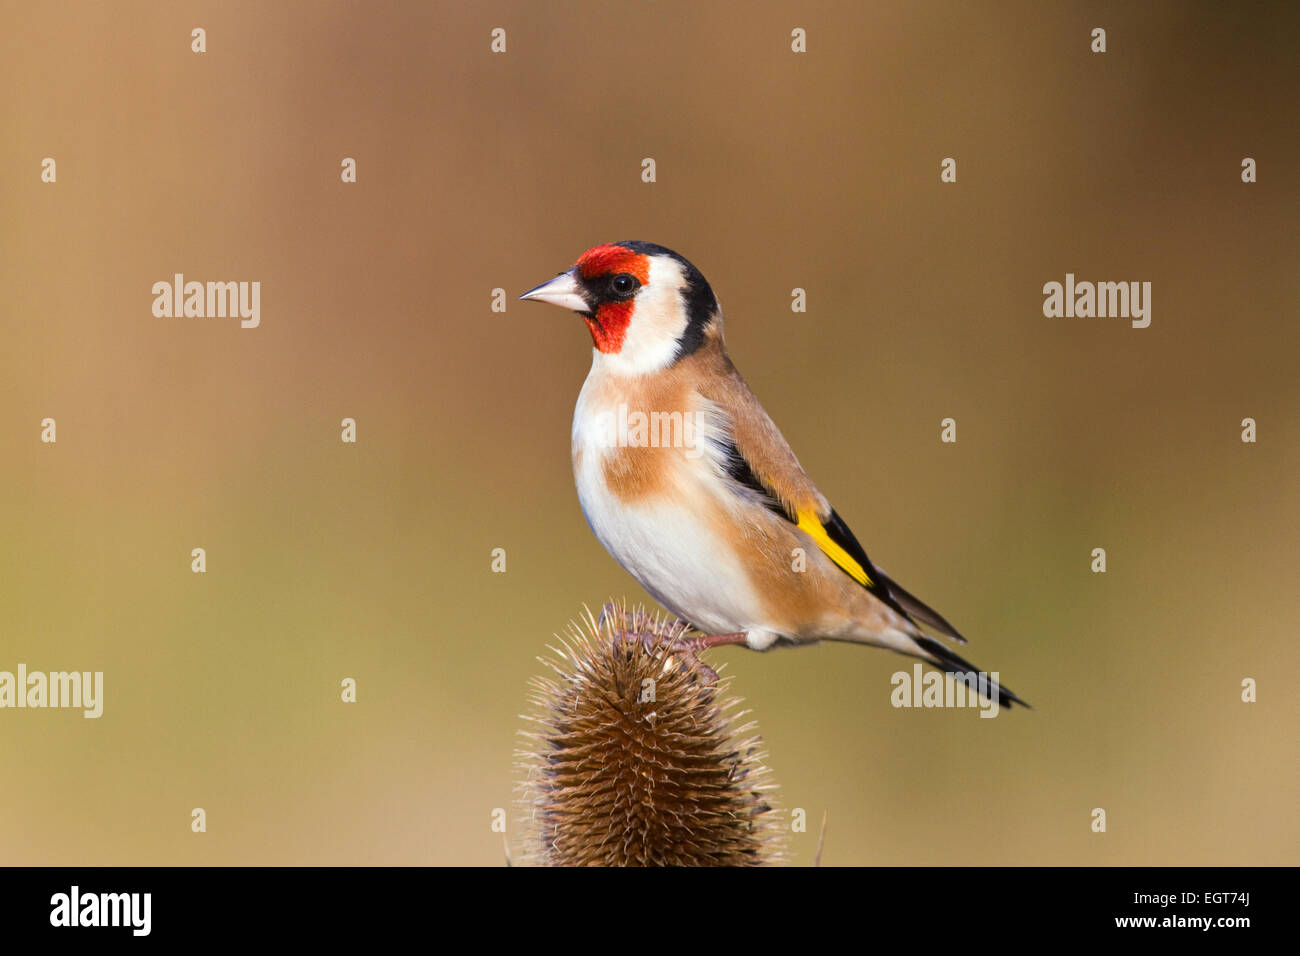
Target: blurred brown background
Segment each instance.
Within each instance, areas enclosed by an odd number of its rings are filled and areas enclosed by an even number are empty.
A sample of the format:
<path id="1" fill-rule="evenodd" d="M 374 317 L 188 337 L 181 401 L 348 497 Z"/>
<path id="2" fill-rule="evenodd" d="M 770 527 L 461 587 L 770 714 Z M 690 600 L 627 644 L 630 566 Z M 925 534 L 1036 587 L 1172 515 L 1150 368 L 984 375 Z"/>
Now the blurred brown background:
<path id="1" fill-rule="evenodd" d="M 511 805 L 512 749 L 535 656 L 584 604 L 645 596 L 589 534 L 573 491 L 567 447 L 572 407 L 591 358 L 580 320 L 513 297 L 568 266 L 588 245 L 626 237 L 661 242 L 695 261 L 722 299 L 733 358 L 873 558 L 972 637 L 969 654 L 1037 707 L 1004 715 L 891 709 L 889 675 L 910 661 L 852 646 L 716 654 L 759 720 L 787 806 L 830 815 L 826 864 L 1297 864 L 1297 673 L 1300 293 L 1294 4 L 575 3 L 6 3 L 1 7 L 0 412 L 0 668 L 104 670 L 105 715 L 95 722 L 70 711 L 0 711 L 0 862 L 30 864 L 501 864 L 491 810 Z M 151 285 L 177 272 L 193 279 L 262 281 L 262 323 L 153 317 Z M 1069 272 L 1088 280 L 1151 280 L 1153 323 L 1043 317 L 1041 286 Z M 817 826 L 791 843 L 797 863 L 812 860 Z M 359 444 L 339 443 L 342 417 L 358 419 Z M 1107 548 L 1109 573 L 1089 573 L 1091 548 Z M 342 677 L 358 679 L 358 703 L 339 703 Z M 39 443 L 43 417 L 58 419 L 58 444 Z M 191 548 L 207 548 L 208 574 L 190 573 Z M 1239 702 L 1242 678 L 1259 681 L 1259 703 Z M 939 443 L 944 416 L 958 420 L 958 444 Z M 358 183 L 339 182 L 342 157 L 357 158 Z M 491 548 L 507 549 L 508 573 L 490 574 Z M 1258 160 L 1259 183 L 1240 182 L 1242 157 Z M 957 159 L 958 183 L 940 184 L 939 162 Z M 1245 416 L 1259 421 L 1258 445 L 1238 438 Z M 808 289 L 808 313 L 790 313 L 793 287 Z M 1091 808 L 1107 809 L 1108 833 L 1089 831 Z M 507 53 L 489 52 L 491 28 L 507 29 Z M 57 159 L 58 184 L 39 181 L 44 156 Z M 1094 26 L 1107 29 L 1108 53 L 1089 52 Z M 511 293 L 507 313 L 489 311 L 494 287 Z M 190 808 L 202 806 L 209 832 L 190 833 Z M 807 54 L 790 52 L 792 28 L 807 29 Z M 639 180 L 645 156 L 658 161 L 658 183 Z M 208 52 L 192 54 L 190 30 L 202 26 Z"/>

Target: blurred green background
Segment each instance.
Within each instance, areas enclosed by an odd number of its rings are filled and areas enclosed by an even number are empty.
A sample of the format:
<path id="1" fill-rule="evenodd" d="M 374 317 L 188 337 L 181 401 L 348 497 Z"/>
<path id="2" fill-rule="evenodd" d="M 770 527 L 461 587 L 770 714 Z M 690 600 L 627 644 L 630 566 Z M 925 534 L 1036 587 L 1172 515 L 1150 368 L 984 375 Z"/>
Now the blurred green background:
<path id="1" fill-rule="evenodd" d="M 795 862 L 812 860 L 822 811 L 830 813 L 825 864 L 1297 864 L 1297 672 L 1300 427 L 1296 6 L 1199 3 L 573 3 L 5 3 L 0 9 L 1 131 L 0 348 L 0 668 L 104 670 L 105 714 L 97 722 L 68 711 L 0 710 L 0 862 L 19 864 L 502 864 L 492 809 L 511 806 L 512 753 L 536 654 L 585 605 L 646 597 L 589 534 L 572 487 L 567 439 L 573 405 L 591 359 L 578 318 L 513 299 L 597 243 L 626 237 L 660 242 L 693 259 L 722 299 L 732 355 L 813 476 L 879 563 L 973 638 L 967 652 L 1037 707 L 1001 715 L 891 709 L 889 675 L 910 661 L 854 646 L 714 654 L 758 718 L 786 807 L 806 808 L 813 832 L 792 837 Z M 1041 286 L 1069 272 L 1082 279 L 1152 281 L 1153 323 L 1043 318 Z M 262 281 L 262 323 L 153 317 L 151 285 L 177 272 L 194 279 Z M 343 416 L 358 420 L 359 444 L 338 441 Z M 958 444 L 939 443 L 939 421 L 957 419 Z M 342 157 L 357 158 L 358 183 L 339 183 Z M 57 445 L 38 441 L 43 417 L 58 419 Z M 1107 548 L 1109 573 L 1089 572 L 1092 548 Z M 208 573 L 190 573 L 191 548 L 207 548 Z M 1239 181 L 1243 156 L 1258 160 L 1259 183 Z M 1259 703 L 1239 702 L 1244 677 L 1259 681 Z M 939 183 L 942 158 L 957 159 L 958 183 Z M 191 808 L 206 808 L 208 833 L 190 833 Z M 1108 53 L 1089 52 L 1094 26 L 1108 30 Z M 507 53 L 489 52 L 491 28 L 507 29 Z M 807 288 L 808 313 L 790 313 L 793 287 Z M 1257 445 L 1238 438 L 1245 416 L 1259 421 Z M 338 701 L 345 676 L 358 680 L 358 703 Z M 58 184 L 39 182 L 44 156 L 57 160 Z M 1108 833 L 1090 832 L 1092 808 L 1107 809 Z M 506 548 L 508 573 L 489 573 L 494 547 Z M 807 29 L 807 54 L 790 52 L 792 28 Z M 489 311 L 495 287 L 511 294 L 505 314 Z M 190 29 L 202 26 L 209 51 L 190 52 Z M 656 158 L 658 182 L 640 182 L 645 156 Z"/>

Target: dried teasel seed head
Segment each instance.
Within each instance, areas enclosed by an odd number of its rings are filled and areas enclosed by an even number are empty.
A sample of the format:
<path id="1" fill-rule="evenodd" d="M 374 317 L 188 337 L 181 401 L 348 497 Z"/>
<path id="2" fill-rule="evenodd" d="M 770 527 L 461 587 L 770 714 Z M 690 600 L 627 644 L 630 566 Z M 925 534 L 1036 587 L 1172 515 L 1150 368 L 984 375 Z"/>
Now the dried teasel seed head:
<path id="1" fill-rule="evenodd" d="M 529 727 L 521 733 L 525 743 L 518 755 L 522 820 L 519 861 L 541 865 L 651 866 L 756 865 L 783 861 L 784 819 L 771 803 L 772 784 L 754 722 L 739 723 L 746 715 L 735 698 L 724 698 L 727 687 L 673 642 L 683 635 L 683 624 L 609 606 L 599 623 L 588 613 L 542 661 L 553 673 L 531 681 Z"/>

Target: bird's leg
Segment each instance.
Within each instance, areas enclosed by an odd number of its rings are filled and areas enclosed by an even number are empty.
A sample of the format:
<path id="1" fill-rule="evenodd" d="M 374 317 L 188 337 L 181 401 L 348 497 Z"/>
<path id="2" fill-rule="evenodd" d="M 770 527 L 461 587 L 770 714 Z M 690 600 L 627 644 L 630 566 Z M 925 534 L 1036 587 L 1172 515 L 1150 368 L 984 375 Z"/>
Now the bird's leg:
<path id="1" fill-rule="evenodd" d="M 715 647 L 747 643 L 748 632 L 742 631 L 709 635 L 703 634 L 688 638 L 678 638 L 674 644 L 682 649 L 695 653 Z"/>
<path id="2" fill-rule="evenodd" d="M 709 685 L 718 681 L 717 672 L 698 658 L 701 652 L 710 648 L 733 644 L 744 644 L 747 639 L 747 632 L 735 632 L 716 634 L 698 634 L 692 637 L 685 636 L 692 630 L 692 624 L 678 617 L 657 630 L 651 627 L 652 619 L 648 613 L 640 611 L 629 611 L 614 601 L 604 603 L 598 622 L 598 628 L 610 623 L 614 644 L 619 647 L 624 639 L 631 637 L 639 638 L 646 652 L 652 653 L 656 644 L 666 645 L 667 653 L 680 655 L 691 672 L 699 675 Z"/>
<path id="3" fill-rule="evenodd" d="M 718 677 L 717 672 L 698 657 L 701 651 L 715 647 L 745 643 L 747 639 L 747 632 L 732 632 L 719 634 L 702 634 L 692 637 L 678 637 L 669 644 L 670 651 L 684 655 L 687 667 L 702 678 L 708 685 L 716 684 Z"/>

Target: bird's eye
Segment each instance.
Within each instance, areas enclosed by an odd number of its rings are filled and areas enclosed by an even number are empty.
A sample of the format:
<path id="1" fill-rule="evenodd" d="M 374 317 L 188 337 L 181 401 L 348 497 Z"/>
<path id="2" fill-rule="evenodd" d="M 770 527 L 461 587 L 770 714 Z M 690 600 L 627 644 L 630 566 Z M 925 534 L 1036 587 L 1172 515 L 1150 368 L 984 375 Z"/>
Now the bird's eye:
<path id="1" fill-rule="evenodd" d="M 633 275 L 626 273 L 621 273 L 616 275 L 611 279 L 610 286 L 612 290 L 616 295 L 623 296 L 627 296 L 635 292 L 639 287 L 639 282 Z"/>

